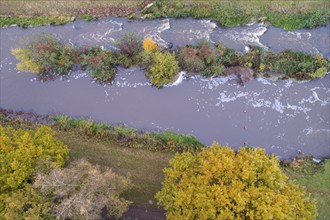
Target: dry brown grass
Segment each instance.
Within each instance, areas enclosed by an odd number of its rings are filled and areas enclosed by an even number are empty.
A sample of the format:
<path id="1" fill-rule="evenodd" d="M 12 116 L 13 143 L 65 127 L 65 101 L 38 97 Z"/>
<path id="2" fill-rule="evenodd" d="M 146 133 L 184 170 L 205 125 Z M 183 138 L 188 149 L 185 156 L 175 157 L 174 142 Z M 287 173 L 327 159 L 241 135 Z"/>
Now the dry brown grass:
<path id="1" fill-rule="evenodd" d="M 82 14 L 91 14 L 97 16 L 124 16 L 140 10 L 153 0 L 71 0 L 64 1 L 62 0 L 57 1 L 29 0 L 1 0 L 0 5 L 0 15 L 7 16 L 78 16 Z M 304 12 L 317 9 L 318 10 L 329 10 L 329 0 L 315 0 L 311 1 L 299 0 L 301 1 L 293 0 L 281 0 L 277 1 L 263 0 L 231 0 L 233 1 L 222 0 L 167 0 L 166 4 L 175 4 L 180 3 L 186 6 L 193 5 L 198 5 L 210 7 L 216 4 L 233 4 L 233 3 L 239 7 L 244 7 L 252 11 L 261 10 L 264 6 L 275 12 L 293 13 Z"/>
<path id="2" fill-rule="evenodd" d="M 1 0 L 0 5 L 0 15 L 7 16 L 73 16 L 78 16 L 84 14 L 91 14 L 97 16 L 125 16 L 140 9 L 140 7 L 144 6 L 143 1 L 137 0 L 110 0 L 106 1 L 90 0 L 89 1 L 83 0 L 52 1 L 20 0 Z"/>

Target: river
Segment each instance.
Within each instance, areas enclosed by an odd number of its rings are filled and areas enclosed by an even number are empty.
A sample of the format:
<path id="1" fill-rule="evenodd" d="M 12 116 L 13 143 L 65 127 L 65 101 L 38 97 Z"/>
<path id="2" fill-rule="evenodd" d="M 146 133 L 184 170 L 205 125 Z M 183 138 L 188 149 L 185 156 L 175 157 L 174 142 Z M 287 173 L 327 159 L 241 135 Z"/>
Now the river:
<path id="1" fill-rule="evenodd" d="M 201 39 L 208 39 L 212 44 L 219 41 L 242 52 L 247 45 L 256 45 L 271 49 L 275 52 L 287 49 L 309 53 L 321 53 L 326 57 L 330 57 L 330 41 L 329 26 L 310 30 L 304 29 L 293 31 L 287 31 L 261 23 L 257 23 L 235 28 L 221 28 L 209 20 L 179 19 L 168 19 L 137 21 L 131 22 L 122 18 L 106 18 L 90 22 L 80 20 L 60 26 L 44 26 L 27 28 L 11 27 L 0 29 L 1 40 L 0 63 L 1 79 L 0 86 L 0 107 L 17 111 L 33 111 L 39 114 L 62 113 L 76 117 L 90 117 L 97 121 L 113 123 L 123 123 L 131 127 L 142 129 L 161 130 L 169 129 L 178 132 L 193 134 L 206 145 L 210 145 L 213 141 L 236 148 L 246 145 L 265 147 L 267 153 L 274 153 L 281 159 L 292 157 L 300 151 L 318 158 L 330 157 L 330 131 L 329 127 L 330 107 L 330 85 L 329 76 L 311 82 L 299 83 L 288 81 L 273 81 L 265 79 L 253 79 L 244 86 L 238 85 L 234 77 L 217 78 L 187 77 L 183 75 L 176 83 L 159 90 L 151 86 L 141 70 L 136 68 L 126 69 L 120 68 L 114 83 L 110 85 L 101 85 L 94 82 L 82 71 L 72 72 L 69 77 L 47 82 L 40 82 L 35 75 L 16 71 L 17 62 L 10 52 L 12 48 L 23 46 L 37 35 L 44 33 L 54 34 L 58 38 L 69 44 L 80 45 L 95 45 L 110 49 L 114 49 L 114 43 L 123 33 L 134 32 L 142 37 L 151 36 L 161 45 L 165 46 L 171 44 L 175 47 L 194 43 Z"/>

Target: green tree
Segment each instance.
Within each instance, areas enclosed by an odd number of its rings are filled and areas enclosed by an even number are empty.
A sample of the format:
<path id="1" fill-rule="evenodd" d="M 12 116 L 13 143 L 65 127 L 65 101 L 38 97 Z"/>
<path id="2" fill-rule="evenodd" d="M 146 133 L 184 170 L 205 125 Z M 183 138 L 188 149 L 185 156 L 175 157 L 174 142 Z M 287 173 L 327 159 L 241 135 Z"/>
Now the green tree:
<path id="1" fill-rule="evenodd" d="M 317 215 L 315 203 L 309 199 L 304 190 L 289 180 L 280 168 L 278 158 L 265 154 L 264 150 L 259 148 L 241 148 L 236 152 L 228 147 L 223 147 L 216 143 L 209 148 L 203 150 L 197 154 L 186 152 L 188 153 L 178 154 L 171 160 L 169 167 L 164 169 L 165 177 L 161 191 L 157 193 L 156 197 L 159 204 L 165 207 L 166 213 L 168 219 L 198 219 L 202 220 L 213 219 L 314 219 Z"/>
<path id="2" fill-rule="evenodd" d="M 110 169 L 106 169 L 102 172 L 100 167 L 92 164 L 85 160 L 79 160 L 71 163 L 68 168 L 60 169 L 60 168 L 52 170 L 49 174 L 38 173 L 34 186 L 40 189 L 43 194 L 48 198 L 52 198 L 55 202 L 52 208 L 57 218 L 62 219 L 97 219 L 101 218 L 102 209 L 107 208 L 108 214 L 111 216 L 120 217 L 127 209 L 130 202 L 120 197 L 120 194 L 131 187 L 131 183 L 129 179 L 116 174 Z"/>

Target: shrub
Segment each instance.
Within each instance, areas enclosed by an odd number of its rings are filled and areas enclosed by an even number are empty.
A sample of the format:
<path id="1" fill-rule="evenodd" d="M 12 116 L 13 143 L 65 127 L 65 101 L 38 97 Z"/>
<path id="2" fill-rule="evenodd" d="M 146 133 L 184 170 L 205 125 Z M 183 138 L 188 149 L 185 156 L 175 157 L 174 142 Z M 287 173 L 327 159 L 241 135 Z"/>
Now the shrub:
<path id="1" fill-rule="evenodd" d="M 289 180 L 279 167 L 279 162 L 275 156 L 270 156 L 265 153 L 263 149 L 243 148 L 239 149 L 236 153 L 228 147 L 223 147 L 216 143 L 209 148 L 206 148 L 198 153 L 190 153 L 176 154 L 174 158 L 170 161 L 170 167 L 164 169 L 165 177 L 161 191 L 155 194 L 159 204 L 165 207 L 167 219 L 272 219 L 313 219 L 317 216 L 315 202 L 310 200 L 306 195 L 305 191 Z"/>
<path id="2" fill-rule="evenodd" d="M 87 51 L 87 52 L 82 54 L 81 56 L 82 58 L 81 65 L 83 69 L 87 69 L 87 71 L 90 76 L 98 81 L 103 82 L 111 82 L 114 80 L 116 72 L 117 72 L 116 61 L 114 56 L 111 51 L 105 51 L 99 48 L 92 48 Z"/>
<path id="3" fill-rule="evenodd" d="M 143 51 L 142 42 L 141 40 L 137 35 L 130 33 L 122 36 L 119 40 L 116 45 L 118 48 L 120 52 L 120 53 L 129 58 L 132 58 L 138 54 Z"/>
<path id="4" fill-rule="evenodd" d="M 178 59 L 180 64 L 180 67 L 184 70 L 189 72 L 200 73 L 205 76 L 210 76 L 219 75 L 223 72 L 224 68 L 219 62 L 218 58 L 214 50 L 210 44 L 206 41 L 200 41 L 197 45 L 193 46 L 187 46 L 183 48 L 179 49 L 178 55 Z"/>
<path id="5" fill-rule="evenodd" d="M 314 72 L 310 74 L 310 77 L 313 79 L 315 79 L 323 77 L 327 74 L 327 69 L 324 67 L 320 67 L 322 68 L 319 68 Z"/>
<path id="6" fill-rule="evenodd" d="M 147 52 L 154 52 L 158 49 L 158 45 L 156 43 L 151 37 L 147 37 L 147 38 L 143 40 L 143 49 Z"/>
<path id="7" fill-rule="evenodd" d="M 51 75 L 56 74 L 66 74 L 72 67 L 74 63 L 73 58 L 73 48 L 63 46 L 59 41 L 54 38 L 50 36 L 42 36 L 24 48 L 18 49 L 13 49 L 12 52 L 14 56 L 22 61 L 17 65 L 17 69 L 24 71 L 30 71 L 34 73 L 49 74 Z"/>
<path id="8" fill-rule="evenodd" d="M 123 192 L 131 188 L 131 181 L 124 177 L 118 175 L 108 168 L 102 171 L 101 167 L 91 164 L 85 160 L 78 160 L 70 164 L 69 167 L 62 169 L 54 169 L 48 174 L 38 173 L 34 186 L 41 190 L 45 197 L 53 198 L 54 204 L 52 208 L 57 219 L 85 219 L 88 215 L 88 219 L 101 219 L 102 210 L 106 208 L 109 215 L 111 216 L 120 217 L 127 209 L 131 202 L 119 197 Z"/>
<path id="9" fill-rule="evenodd" d="M 216 45 L 216 49 L 220 56 L 220 62 L 226 67 L 236 66 L 240 65 L 241 59 L 241 54 L 237 52 L 233 49 L 225 47 L 223 44 L 219 43 L 217 44 Z"/>
<path id="10" fill-rule="evenodd" d="M 170 53 L 171 52 L 155 52 L 152 57 L 152 63 L 148 68 L 146 72 L 146 75 L 149 79 L 151 83 L 155 86 L 159 88 L 166 84 L 167 84 L 173 81 L 174 76 L 178 73 L 179 69 L 178 63 L 175 59 L 175 55 Z"/>
<path id="11" fill-rule="evenodd" d="M 266 71 L 274 72 L 279 73 L 285 74 L 289 77 L 294 78 L 298 80 L 307 80 L 311 79 L 308 73 L 314 72 L 314 68 L 315 68 L 313 60 L 313 55 L 305 54 L 301 52 L 293 52 L 290 50 L 286 50 L 276 54 L 270 52 L 266 52 L 262 57 L 262 62 L 266 67 Z"/>
<path id="12" fill-rule="evenodd" d="M 190 47 L 185 47 L 180 49 L 178 54 L 178 58 L 180 65 L 181 68 L 186 71 L 191 72 L 199 73 L 203 71 L 206 67 L 206 66 L 203 60 L 198 57 L 198 49 Z"/>
<path id="13" fill-rule="evenodd" d="M 21 61 L 17 64 L 17 69 L 20 71 L 27 71 L 33 73 L 40 73 L 41 69 L 42 66 L 38 63 L 32 60 L 27 50 L 28 49 L 18 48 L 14 48 L 16 49 L 12 49 L 12 53 L 15 57 L 17 59 Z"/>
<path id="14" fill-rule="evenodd" d="M 220 56 L 220 63 L 228 68 L 232 68 L 245 67 L 253 69 L 256 76 L 258 72 L 265 73 L 270 76 L 270 73 L 283 74 L 280 79 L 292 78 L 298 80 L 309 80 L 324 76 L 330 68 L 330 62 L 323 58 L 321 54 L 312 55 L 299 52 L 295 52 L 288 50 L 275 54 L 270 51 L 266 51 L 262 48 L 254 46 L 246 53 L 240 53 L 219 43 L 215 46 Z M 228 71 L 224 72 L 228 74 Z"/>
<path id="15" fill-rule="evenodd" d="M 120 52 L 116 53 L 117 61 L 118 64 L 126 68 L 130 67 L 131 66 L 140 64 L 141 60 L 141 53 L 143 53 L 143 49 L 142 40 L 136 35 L 131 33 L 123 35 L 116 44 L 117 48 L 118 47 L 119 51 Z"/>

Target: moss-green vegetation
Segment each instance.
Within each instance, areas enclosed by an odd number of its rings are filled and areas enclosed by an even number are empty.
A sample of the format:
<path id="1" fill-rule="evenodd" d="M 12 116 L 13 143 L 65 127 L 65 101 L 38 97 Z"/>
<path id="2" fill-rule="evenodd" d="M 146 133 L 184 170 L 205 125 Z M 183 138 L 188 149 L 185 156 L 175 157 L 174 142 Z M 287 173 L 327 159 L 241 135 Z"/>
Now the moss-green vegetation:
<path id="1" fill-rule="evenodd" d="M 46 25 L 50 24 L 53 25 L 61 25 L 70 22 L 74 20 L 74 18 L 65 16 L 47 16 L 27 17 L 16 17 L 0 16 L 0 28 L 12 25 L 17 25 L 24 28 L 31 26 L 35 26 Z"/>
<path id="2" fill-rule="evenodd" d="M 280 79 L 286 79 L 291 78 L 299 81 L 304 80 L 310 80 L 325 76 L 330 69 L 330 60 L 323 58 L 322 54 L 318 54 L 314 55 L 310 54 L 305 54 L 301 52 L 294 52 L 290 50 L 286 50 L 276 54 L 258 47 L 252 47 L 248 53 L 239 53 L 232 49 L 226 47 L 221 44 L 217 44 L 216 47 L 220 57 L 220 62 L 226 67 L 230 67 L 239 66 L 251 68 L 254 70 L 255 76 L 264 74 L 264 73 L 277 76 L 281 74 Z"/>
<path id="3" fill-rule="evenodd" d="M 62 116 L 54 117 L 54 126 L 59 129 L 64 131 L 71 130 L 90 137 L 106 141 L 114 142 L 119 145 L 134 148 L 141 148 L 150 150 L 155 151 L 174 151 L 178 152 L 189 151 L 195 151 L 200 149 L 204 147 L 194 136 L 190 135 L 179 134 L 169 131 L 162 132 L 160 133 L 156 132 L 152 132 L 142 131 L 122 126 L 116 126 L 107 124 L 97 123 L 90 119 L 89 120 L 79 119 L 75 120 L 65 115 Z"/>
<path id="4" fill-rule="evenodd" d="M 329 6 L 328 2 L 324 0 L 312 1 L 270 1 L 258 0 L 250 1 L 238 0 L 234 1 L 215 0 L 205 1 L 189 0 L 185 1 L 171 0 L 157 0 L 153 6 L 143 11 L 146 17 L 150 18 L 169 17 L 173 17 L 182 18 L 186 17 L 201 18 L 209 18 L 214 20 L 219 24 L 223 26 L 230 27 L 241 25 L 257 21 L 267 21 L 276 26 L 289 30 L 301 28 L 313 28 L 320 25 L 324 25 L 328 22 L 329 10 Z"/>

